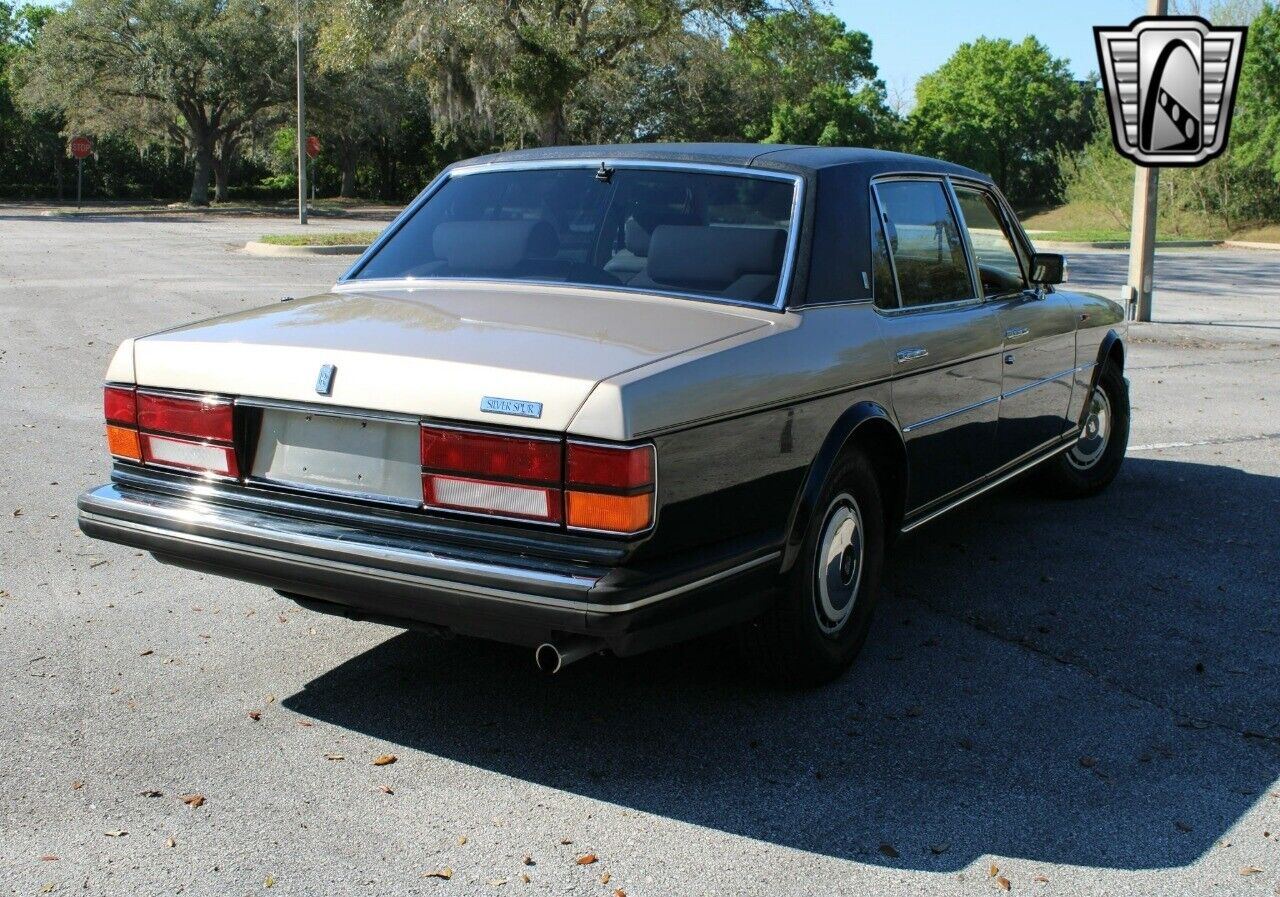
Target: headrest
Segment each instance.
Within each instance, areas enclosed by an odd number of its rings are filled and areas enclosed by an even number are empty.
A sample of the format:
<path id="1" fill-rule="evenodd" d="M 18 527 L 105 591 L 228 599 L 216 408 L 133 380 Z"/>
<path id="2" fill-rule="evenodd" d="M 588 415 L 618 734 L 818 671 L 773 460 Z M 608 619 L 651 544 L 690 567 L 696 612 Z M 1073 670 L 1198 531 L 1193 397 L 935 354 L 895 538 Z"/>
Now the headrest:
<path id="1" fill-rule="evenodd" d="M 526 259 L 554 257 L 560 243 L 553 226 L 544 220 L 479 220 L 444 222 L 436 226 L 432 240 L 434 255 L 454 270 L 496 272 L 511 270 Z"/>
<path id="2" fill-rule="evenodd" d="M 777 275 L 781 268 L 786 242 L 786 231 L 778 228 L 661 225 L 651 235 L 649 248 L 648 277 L 654 281 L 670 285 L 699 286 L 724 289 L 746 274 Z"/>
<path id="3" fill-rule="evenodd" d="M 627 250 L 639 257 L 646 257 L 649 253 L 651 235 L 655 228 L 662 225 L 692 225 L 697 223 L 696 217 L 690 213 L 674 211 L 668 209 L 642 208 L 634 210 L 624 223 L 624 239 Z"/>

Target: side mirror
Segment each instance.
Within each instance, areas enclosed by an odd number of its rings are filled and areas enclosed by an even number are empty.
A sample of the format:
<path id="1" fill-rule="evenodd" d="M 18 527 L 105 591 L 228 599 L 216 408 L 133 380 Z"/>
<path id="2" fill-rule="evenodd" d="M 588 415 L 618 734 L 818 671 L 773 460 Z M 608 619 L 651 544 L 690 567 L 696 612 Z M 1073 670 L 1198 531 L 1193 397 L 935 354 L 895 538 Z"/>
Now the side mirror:
<path id="1" fill-rule="evenodd" d="M 1032 256 L 1030 281 L 1035 284 L 1040 285 L 1059 284 L 1065 282 L 1065 273 L 1066 265 L 1065 258 L 1062 254 L 1037 252 Z"/>

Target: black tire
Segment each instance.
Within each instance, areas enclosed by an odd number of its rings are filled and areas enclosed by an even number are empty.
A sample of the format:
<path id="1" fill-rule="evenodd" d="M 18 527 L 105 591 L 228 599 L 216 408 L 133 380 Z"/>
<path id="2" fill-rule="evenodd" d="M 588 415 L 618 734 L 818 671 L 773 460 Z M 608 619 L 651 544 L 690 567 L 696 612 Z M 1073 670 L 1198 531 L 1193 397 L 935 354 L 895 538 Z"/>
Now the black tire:
<path id="1" fill-rule="evenodd" d="M 1069 448 L 1043 465 L 1043 484 L 1055 495 L 1066 498 L 1082 498 L 1098 494 L 1113 481 L 1119 472 L 1126 454 L 1130 425 L 1130 408 L 1127 382 L 1114 364 L 1107 364 L 1100 376 L 1096 388 L 1087 401 L 1086 410 L 1088 417 L 1080 439 Z M 1098 445 L 1100 420 L 1105 432 L 1101 433 L 1102 445 Z"/>
<path id="2" fill-rule="evenodd" d="M 796 686 L 814 686 L 835 678 L 850 666 L 865 643 L 879 590 L 884 561 L 885 521 L 879 484 L 872 463 L 858 450 L 849 450 L 836 463 L 813 510 L 799 557 L 770 610 L 741 630 L 741 643 L 749 660 L 762 676 L 773 683 Z M 856 532 L 859 540 L 841 550 L 844 538 Z M 828 555 L 825 564 L 819 560 L 825 545 Z"/>

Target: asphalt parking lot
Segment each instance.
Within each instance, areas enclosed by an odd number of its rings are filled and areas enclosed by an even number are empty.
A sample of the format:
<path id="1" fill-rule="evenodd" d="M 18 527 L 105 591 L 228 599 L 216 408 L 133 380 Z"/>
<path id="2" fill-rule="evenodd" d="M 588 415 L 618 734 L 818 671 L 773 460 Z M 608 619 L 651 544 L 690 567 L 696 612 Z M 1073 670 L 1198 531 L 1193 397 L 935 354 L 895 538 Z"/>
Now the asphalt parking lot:
<path id="1" fill-rule="evenodd" d="M 1160 252 L 1156 323 L 1131 330 L 1132 452 L 1114 488 L 1094 500 L 1059 503 L 1016 483 L 902 540 L 890 562 L 882 605 L 866 651 L 848 677 L 806 694 L 765 690 L 742 676 L 727 653 L 696 644 L 633 659 L 589 658 L 554 679 L 538 678 L 527 652 L 316 616 L 265 590 L 163 566 L 131 550 L 82 538 L 75 525 L 75 495 L 106 479 L 99 383 L 114 347 L 126 336 L 326 288 L 347 260 L 250 257 L 230 247 L 290 223 L 254 219 L 121 216 L 60 220 L 0 207 L 0 677 L 0 893 L 350 895 L 355 894 L 896 895 L 941 894 L 1132 895 L 1280 895 L 1280 274 L 1280 253 L 1219 250 Z M 1115 296 L 1126 274 L 1123 252 L 1083 252 L 1072 255 L 1072 285 Z"/>

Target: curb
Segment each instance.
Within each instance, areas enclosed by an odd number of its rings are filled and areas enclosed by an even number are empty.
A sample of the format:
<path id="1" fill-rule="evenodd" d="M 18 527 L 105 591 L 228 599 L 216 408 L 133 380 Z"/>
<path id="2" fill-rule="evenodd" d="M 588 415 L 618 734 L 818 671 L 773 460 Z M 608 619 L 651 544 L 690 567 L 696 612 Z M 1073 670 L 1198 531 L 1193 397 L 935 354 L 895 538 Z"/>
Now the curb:
<path id="1" fill-rule="evenodd" d="M 1039 241 L 1032 239 L 1037 247 L 1065 250 L 1084 248 L 1109 249 L 1128 249 L 1130 245 L 1129 241 Z M 1205 248 L 1226 245 L 1232 245 L 1229 241 L 1211 240 L 1163 241 L 1157 240 L 1155 248 Z M 1280 249 L 1280 245 L 1262 244 L 1256 246 Z"/>
<path id="2" fill-rule="evenodd" d="M 1256 250 L 1261 250 L 1280 251 L 1280 243 L 1226 240 L 1222 245 L 1229 248 Z"/>
<path id="3" fill-rule="evenodd" d="M 367 245 L 351 244 L 300 246 L 271 244 L 258 241 L 250 241 L 245 244 L 244 249 L 248 254 L 260 256 L 279 257 L 329 256 L 334 255 L 359 255 L 367 249 Z"/>

